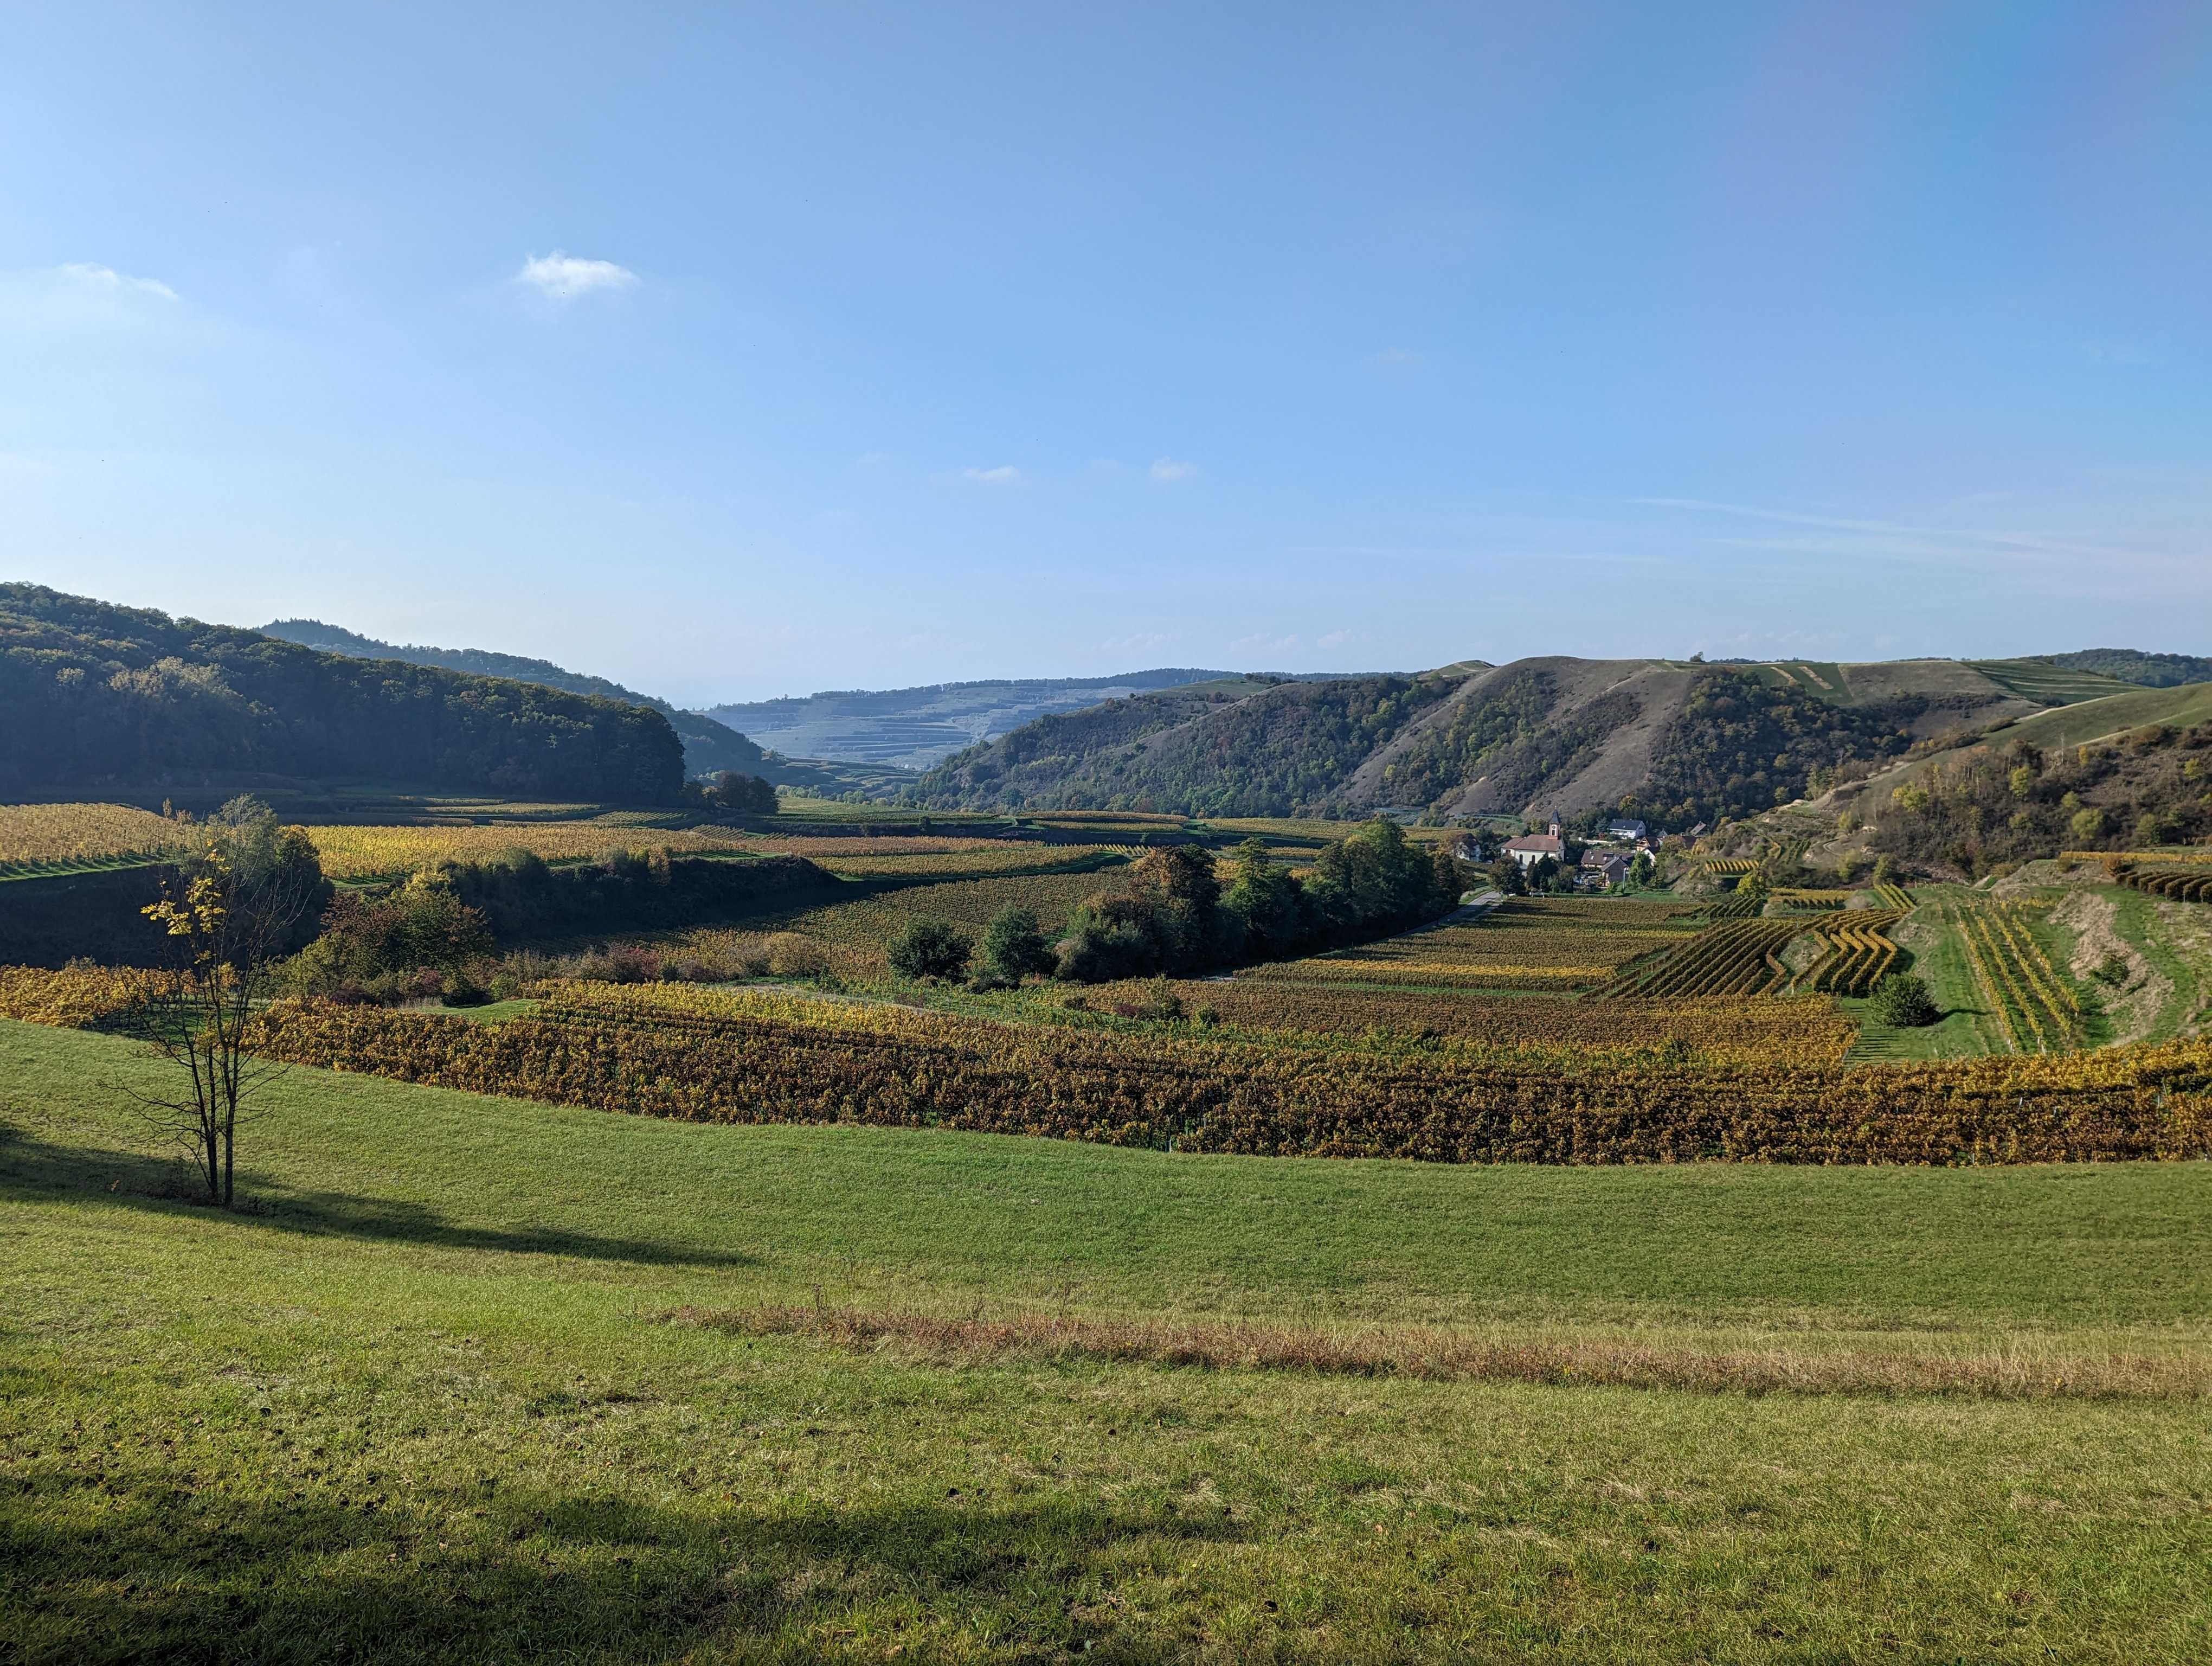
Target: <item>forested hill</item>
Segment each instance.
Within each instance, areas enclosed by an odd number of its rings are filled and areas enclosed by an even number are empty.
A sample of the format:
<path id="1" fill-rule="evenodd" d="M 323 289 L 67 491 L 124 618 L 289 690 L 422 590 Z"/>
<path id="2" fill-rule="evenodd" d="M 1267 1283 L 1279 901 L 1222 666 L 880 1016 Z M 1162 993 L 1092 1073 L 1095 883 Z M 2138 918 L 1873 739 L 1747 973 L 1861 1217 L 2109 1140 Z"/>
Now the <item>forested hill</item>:
<path id="1" fill-rule="evenodd" d="M 1226 817 L 1278 814 L 1329 800 L 1359 764 L 1413 716 L 1450 692 L 1451 680 L 1379 675 L 1316 683 L 1262 678 L 1233 679 L 1126 697 L 1072 713 L 1047 714 L 993 742 L 959 752 L 925 775 L 915 790 L 920 801 L 935 806 L 1155 808 Z"/>
<path id="2" fill-rule="evenodd" d="M 324 654 L 259 633 L 89 600 L 23 583 L 0 587 L 0 799 L 125 794 L 286 782 L 366 781 L 398 788 L 639 804 L 673 800 L 683 781 L 683 747 L 667 718 L 650 707 L 432 667 Z"/>
<path id="3" fill-rule="evenodd" d="M 2212 681 L 2212 657 L 2166 653 L 2148 653 L 2130 649 L 2100 648 L 2039 657 L 2039 661 L 2069 670 L 2089 672 L 2139 685 L 2162 688 Z"/>
<path id="4" fill-rule="evenodd" d="M 686 774 L 698 775 L 727 770 L 757 774 L 763 763 L 763 750 L 739 732 L 703 714 L 682 711 L 667 702 L 601 678 L 573 672 L 547 660 L 477 648 L 452 649 L 417 644 L 394 645 L 317 620 L 297 618 L 275 621 L 260 628 L 261 633 L 325 653 L 441 668 L 476 676 L 523 681 L 568 692 L 648 706 L 667 717 L 683 741 Z"/>
<path id="5" fill-rule="evenodd" d="M 1733 663 L 1547 658 L 1493 667 L 1471 662 L 1429 673 L 1293 683 L 1256 678 L 1170 690 L 1037 720 L 993 742 L 957 753 L 922 777 L 915 796 L 937 807 L 1152 809 L 1198 815 L 1361 814 L 1380 808 L 1511 818 L 1618 810 L 1672 828 L 1747 816 L 1810 795 L 1926 742 L 2129 686 L 2096 670 L 2054 660 Z"/>

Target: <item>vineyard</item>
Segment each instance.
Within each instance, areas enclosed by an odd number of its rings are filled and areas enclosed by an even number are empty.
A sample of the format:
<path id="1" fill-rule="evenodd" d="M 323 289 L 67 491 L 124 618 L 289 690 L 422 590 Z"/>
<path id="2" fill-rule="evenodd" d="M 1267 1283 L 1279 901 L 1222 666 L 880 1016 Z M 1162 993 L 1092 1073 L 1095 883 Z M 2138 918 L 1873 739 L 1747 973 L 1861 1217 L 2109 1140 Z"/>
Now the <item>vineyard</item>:
<path id="1" fill-rule="evenodd" d="M 1255 969 L 1243 976 L 1271 982 L 1328 985 L 1395 985 L 1475 990 L 1570 992 L 1602 984 L 1626 963 L 1680 942 L 1696 927 L 1681 904 L 1636 899 L 1509 898 L 1480 919 L 1439 925 L 1383 942 Z"/>
<path id="2" fill-rule="evenodd" d="M 2123 867 L 2116 876 L 2119 884 L 2148 894 L 2172 900 L 2197 903 L 2212 902 L 2212 867 L 2197 866 Z"/>
<path id="3" fill-rule="evenodd" d="M 1279 1043 L 1352 1041 L 1388 1050 L 1421 1046 L 1540 1055 L 1560 1051 L 1618 1057 L 1658 1053 L 1749 1064 L 1780 1058 L 1841 1061 L 1856 1028 L 1830 1003 L 1814 1000 L 1656 1000 L 1617 1004 L 1560 996 L 1330 984 L 1298 984 L 1242 976 L 1232 980 L 1177 981 L 1164 986 L 1191 1021 L 1208 1029 Z M 1081 993 L 1086 1012 L 1102 1016 L 1146 1012 L 1158 1000 L 1164 987 L 1147 982 L 1106 985 Z"/>
<path id="4" fill-rule="evenodd" d="M 1188 1152 L 1565 1164 L 1682 1161 L 1983 1163 L 2212 1156 L 2212 1044 L 2191 1043 L 2051 1058 L 2009 1058 L 1846 1070 L 1827 1063 L 1708 1063 L 1547 1057 L 1531 1064 L 1340 1047 L 1273 1047 L 1171 1033 L 1144 1035 L 1062 1025 L 1010 1024 L 883 1005 L 677 986 L 574 984 L 554 988 L 536 1013 L 493 1024 L 371 1008 L 278 1003 L 260 1021 L 265 1054 L 293 1062 L 604 1110 L 708 1122 L 841 1122 L 965 1129 Z M 8 1014 L 48 1015 L 97 1004 L 98 991 L 44 995 L 20 977 L 0 984 Z"/>
<path id="5" fill-rule="evenodd" d="M 614 848 L 689 855 L 743 852 L 753 842 L 728 830 L 672 830 L 596 818 L 566 822 L 512 822 L 493 824 L 419 825 L 321 825 L 307 829 L 329 877 L 347 880 L 394 878 L 440 864 L 483 861 L 514 849 L 525 849 L 551 864 L 594 859 Z"/>
<path id="6" fill-rule="evenodd" d="M 1682 999 L 1757 995 L 1787 987 L 1791 976 L 1778 958 L 1784 946 L 1805 931 L 1804 922 L 1785 919 L 1731 919 L 1714 927 L 1652 963 L 1628 970 L 1600 992 L 1604 997 L 1662 997 Z"/>
<path id="7" fill-rule="evenodd" d="M 1856 997 L 1868 996 L 1899 959 L 1899 946 L 1884 933 L 1902 916 L 1893 911 L 1869 911 L 1856 917 L 1850 925 L 1819 927 L 1811 933 L 1819 949 L 1820 957 L 1788 985 L 1792 991 Z"/>
<path id="8" fill-rule="evenodd" d="M 2033 909 L 2022 904 L 1949 901 L 1940 906 L 1937 917 L 1960 936 L 1973 979 L 1990 1010 L 1996 1016 L 2009 1049 L 2015 1053 L 2062 1053 L 2081 1044 L 2083 1016 L 2077 999 L 2030 927 Z"/>
<path id="9" fill-rule="evenodd" d="M 1692 858 L 1693 863 L 1712 875 L 1723 877 L 1747 875 L 1755 871 L 1759 864 L 1753 859 L 1707 856 Z"/>
<path id="10" fill-rule="evenodd" d="M 83 870 L 90 866 L 152 860 L 176 848 L 181 841 L 179 823 L 153 812 L 125 806 L 81 803 L 0 806 L 0 878 Z"/>

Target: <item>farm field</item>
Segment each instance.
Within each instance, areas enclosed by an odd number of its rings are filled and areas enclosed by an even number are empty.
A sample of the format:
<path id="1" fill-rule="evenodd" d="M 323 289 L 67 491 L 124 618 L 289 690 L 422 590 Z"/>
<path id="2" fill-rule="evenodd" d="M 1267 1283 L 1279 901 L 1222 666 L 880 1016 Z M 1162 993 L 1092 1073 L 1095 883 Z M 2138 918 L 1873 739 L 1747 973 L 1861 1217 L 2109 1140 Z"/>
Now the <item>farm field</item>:
<path id="1" fill-rule="evenodd" d="M 108 1091 L 147 1068 L 120 1039 L 0 1023 L 0 1187 L 9 1202 L 10 1393 L 0 1405 L 0 1642 L 31 1663 L 228 1651 L 258 1658 L 746 1658 L 1030 1660 L 1051 1656 L 1548 1660 L 1852 1657 L 2189 1661 L 2199 1651 L 2212 1456 L 2203 1442 L 2208 1229 L 2199 1164 L 1953 1170 L 1447 1168 L 1206 1158 L 915 1131 L 691 1127 L 296 1070 L 246 1154 L 257 1212 L 222 1215 L 161 1199 L 163 1166 Z"/>
<path id="2" fill-rule="evenodd" d="M 668 950 L 724 949 L 740 939 L 774 932 L 794 932 L 823 945 L 832 971 L 842 979 L 879 982 L 890 976 L 884 952 L 893 934 L 909 920 L 925 918 L 956 922 L 977 933 L 1000 909 L 1014 903 L 1034 908 L 1042 918 L 1057 921 L 1082 899 L 1111 882 L 1099 869 L 1119 856 L 1109 851 L 1078 859 L 1059 871 L 916 883 L 848 901 L 761 916 L 740 927 L 697 927 L 654 939 Z M 1030 848 L 1028 853 L 1034 866 L 1058 853 Z"/>
<path id="3" fill-rule="evenodd" d="M 1697 928 L 1683 904 L 1629 898 L 1509 898 L 1480 918 L 1439 925 L 1382 942 L 1255 969 L 1244 976 L 1273 982 L 1398 985 L 1487 990 L 1571 991 L 1604 982 L 1628 961 L 1681 942 Z"/>

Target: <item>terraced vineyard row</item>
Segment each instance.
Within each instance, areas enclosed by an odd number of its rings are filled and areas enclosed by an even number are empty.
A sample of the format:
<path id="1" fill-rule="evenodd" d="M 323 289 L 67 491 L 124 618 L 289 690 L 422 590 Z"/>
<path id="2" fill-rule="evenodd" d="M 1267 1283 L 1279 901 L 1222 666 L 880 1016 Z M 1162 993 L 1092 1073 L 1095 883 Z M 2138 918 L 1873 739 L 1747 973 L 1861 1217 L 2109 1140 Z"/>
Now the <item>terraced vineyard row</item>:
<path id="1" fill-rule="evenodd" d="M 1753 871 L 1759 864 L 1750 858 L 1731 858 L 1707 857 L 1694 859 L 1711 873 L 1723 876 L 1747 874 Z"/>
<path id="2" fill-rule="evenodd" d="M 1717 921 L 1756 917 L 1764 906 L 1764 899 L 1755 896 L 1730 894 L 1716 901 L 1702 910 L 1707 919 Z"/>
<path id="3" fill-rule="evenodd" d="M 1598 993 L 1602 998 L 1662 997 L 1688 999 L 1729 995 L 1755 995 L 1786 986 L 1790 975 L 1778 958 L 1782 949 L 1804 929 L 1801 922 L 1783 919 L 1754 918 L 1726 921 L 1699 934 L 1690 942 L 1648 964 L 1630 970 Z"/>
<path id="4" fill-rule="evenodd" d="M 1887 911 L 1869 912 L 1856 917 L 1850 925 L 1822 927 L 1813 933 L 1823 950 L 1820 957 L 1791 982 L 1792 990 L 1856 997 L 1870 994 L 1875 984 L 1892 970 L 1900 952 L 1898 945 L 1884 933 L 1901 915 Z"/>
<path id="5" fill-rule="evenodd" d="M 1909 911 L 1916 906 L 1914 900 L 1905 888 L 1889 883 L 1874 885 L 1870 889 L 1884 907 L 1903 912 Z"/>
<path id="6" fill-rule="evenodd" d="M 2175 900 L 2212 903 L 2212 866 L 2164 866 L 2123 870 L 2117 877 L 2122 885 L 2151 895 Z"/>
<path id="7" fill-rule="evenodd" d="M 2027 910 L 2016 904 L 1951 905 L 1945 909 L 1943 921 L 1956 930 L 1966 949 L 1970 968 L 1991 1010 L 1998 1015 L 2012 1051 L 2024 1053 L 2069 1051 L 2080 1042 L 2081 1015 L 2078 1001 L 2027 927 Z"/>

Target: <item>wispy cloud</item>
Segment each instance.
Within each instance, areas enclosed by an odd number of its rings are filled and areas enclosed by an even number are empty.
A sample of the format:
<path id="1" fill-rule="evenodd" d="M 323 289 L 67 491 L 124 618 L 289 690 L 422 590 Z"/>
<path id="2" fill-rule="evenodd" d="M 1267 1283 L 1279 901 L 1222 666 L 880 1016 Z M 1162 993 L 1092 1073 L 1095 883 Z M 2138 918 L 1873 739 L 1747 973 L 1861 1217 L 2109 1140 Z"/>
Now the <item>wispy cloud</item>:
<path id="1" fill-rule="evenodd" d="M 1425 362 L 1423 356 L 1417 352 L 1395 346 L 1386 348 L 1368 356 L 1365 362 L 1370 368 L 1390 374 L 1410 374 L 1423 368 Z"/>
<path id="2" fill-rule="evenodd" d="M 1149 653 L 1166 646 L 1178 638 L 1167 633 L 1152 632 L 1134 634 L 1127 636 L 1105 640 L 1098 645 L 1103 651 L 1115 653 Z"/>
<path id="3" fill-rule="evenodd" d="M 963 477 L 972 482 L 988 484 L 1008 484 L 1018 482 L 1021 477 L 1020 471 L 1013 465 L 1001 465 L 991 467 L 970 467 L 963 471 Z"/>
<path id="4" fill-rule="evenodd" d="M 2176 558 L 2151 551 L 2010 529 L 1933 527 L 1880 520 L 1826 516 L 1705 500 L 1653 497 L 1631 500 L 1640 506 L 1714 514 L 1808 529 L 1811 535 L 1789 538 L 1713 538 L 1711 542 L 1827 555 L 1838 554 L 1903 561 L 1945 562 L 1963 567 L 2017 569 L 2022 557 L 2048 566 L 2074 563 L 2084 558 L 2165 568 Z"/>
<path id="5" fill-rule="evenodd" d="M 566 301 L 598 291 L 617 291 L 635 286 L 640 280 L 635 273 L 611 261 L 573 257 L 557 249 L 549 255 L 527 257 L 514 281 L 532 288 L 553 301 Z"/>
<path id="6" fill-rule="evenodd" d="M 161 280 L 122 273 L 101 264 L 71 263 L 0 273 L 0 319 L 37 328 L 156 323 L 180 317 L 185 310 L 179 293 Z"/>
<path id="7" fill-rule="evenodd" d="M 124 274 L 100 264 L 70 263 L 54 269 L 64 282 L 84 292 L 96 295 L 153 296 L 173 303 L 180 299 L 169 285 L 155 279 Z"/>
<path id="8" fill-rule="evenodd" d="M 1160 457 L 1150 465 L 1150 478 L 1158 483 L 1173 483 L 1191 477 L 1198 472 L 1195 464 Z"/>

